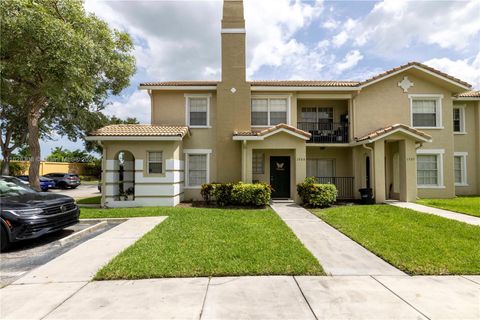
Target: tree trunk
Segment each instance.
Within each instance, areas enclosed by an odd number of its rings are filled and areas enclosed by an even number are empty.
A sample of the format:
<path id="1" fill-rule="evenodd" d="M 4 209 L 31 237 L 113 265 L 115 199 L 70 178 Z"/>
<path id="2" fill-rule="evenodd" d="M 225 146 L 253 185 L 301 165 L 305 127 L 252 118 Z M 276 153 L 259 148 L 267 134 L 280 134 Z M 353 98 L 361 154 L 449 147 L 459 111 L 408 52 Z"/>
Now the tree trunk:
<path id="1" fill-rule="evenodd" d="M 41 191 L 39 178 L 40 158 L 41 154 L 40 154 L 39 131 L 40 112 L 44 99 L 33 99 L 30 108 L 27 119 L 28 123 L 28 142 L 31 154 L 30 164 L 29 171 L 29 182 L 31 187 L 36 190 Z"/>
<path id="2" fill-rule="evenodd" d="M 2 150 L 2 155 L 3 159 L 1 167 L 1 175 L 5 175 L 8 176 L 9 174 L 9 170 L 10 156 L 7 150 Z"/>

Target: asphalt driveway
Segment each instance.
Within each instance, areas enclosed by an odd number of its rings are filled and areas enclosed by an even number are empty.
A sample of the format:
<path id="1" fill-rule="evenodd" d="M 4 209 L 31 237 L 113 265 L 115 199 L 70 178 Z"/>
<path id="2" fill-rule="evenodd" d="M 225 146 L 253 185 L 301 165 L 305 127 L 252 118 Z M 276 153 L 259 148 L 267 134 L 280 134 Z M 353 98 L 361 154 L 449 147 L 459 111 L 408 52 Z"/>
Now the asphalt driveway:
<path id="1" fill-rule="evenodd" d="M 48 193 L 49 192 L 56 193 L 69 196 L 75 199 L 87 198 L 91 197 L 100 196 L 101 194 L 98 190 L 98 189 L 97 185 L 95 185 L 81 184 L 81 185 L 74 189 L 49 189 Z"/>
<path id="2" fill-rule="evenodd" d="M 88 240 L 97 236 L 102 233 L 123 222 L 123 220 L 110 220 L 105 223 L 100 224 L 100 220 L 82 220 L 77 224 L 57 232 L 35 239 L 13 243 L 11 247 L 8 251 L 0 253 L 0 287 L 6 286 L 33 269 L 43 265 Z"/>

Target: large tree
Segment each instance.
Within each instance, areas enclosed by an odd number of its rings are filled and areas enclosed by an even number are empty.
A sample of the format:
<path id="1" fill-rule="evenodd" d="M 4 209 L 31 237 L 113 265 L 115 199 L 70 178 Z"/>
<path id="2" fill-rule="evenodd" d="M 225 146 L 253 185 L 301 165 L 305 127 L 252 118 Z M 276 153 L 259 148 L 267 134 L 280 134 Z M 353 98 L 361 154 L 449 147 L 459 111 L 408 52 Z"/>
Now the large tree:
<path id="1" fill-rule="evenodd" d="M 40 139 L 42 126 L 47 130 L 53 130 L 73 138 L 85 129 L 85 124 L 91 121 L 104 106 L 104 102 L 110 94 L 119 94 L 129 83 L 129 79 L 135 70 L 135 62 L 131 52 L 133 48 L 132 41 L 128 34 L 110 29 L 106 23 L 95 16 L 85 12 L 82 1 L 77 0 L 7 0 L 0 3 L 0 19 L 2 35 L 0 38 L 1 86 L 8 93 L 14 92 L 17 96 L 15 104 L 11 103 L 11 94 L 5 96 L 1 93 L 2 107 L 7 102 L 17 108 L 26 118 L 25 126 L 31 157 L 29 173 L 30 183 L 35 188 L 39 189 Z"/>

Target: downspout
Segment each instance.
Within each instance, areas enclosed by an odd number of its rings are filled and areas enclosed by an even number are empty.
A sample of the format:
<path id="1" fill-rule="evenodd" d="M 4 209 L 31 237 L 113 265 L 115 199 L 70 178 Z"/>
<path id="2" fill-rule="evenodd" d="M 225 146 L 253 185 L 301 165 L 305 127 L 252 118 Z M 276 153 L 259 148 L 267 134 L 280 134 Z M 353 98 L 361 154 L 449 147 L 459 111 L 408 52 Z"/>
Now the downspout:
<path id="1" fill-rule="evenodd" d="M 98 143 L 102 148 L 102 163 L 101 182 L 101 207 L 105 207 L 105 203 L 106 199 L 105 195 L 106 193 L 106 150 L 104 144 L 99 139 Z"/>
<path id="2" fill-rule="evenodd" d="M 371 173 L 371 181 L 373 181 L 374 186 L 375 184 L 375 168 L 374 149 L 371 147 L 367 147 L 366 144 L 362 144 L 362 147 L 370 151 L 371 154 L 370 159 Z M 375 198 L 375 187 L 372 187 L 372 197 Z"/>

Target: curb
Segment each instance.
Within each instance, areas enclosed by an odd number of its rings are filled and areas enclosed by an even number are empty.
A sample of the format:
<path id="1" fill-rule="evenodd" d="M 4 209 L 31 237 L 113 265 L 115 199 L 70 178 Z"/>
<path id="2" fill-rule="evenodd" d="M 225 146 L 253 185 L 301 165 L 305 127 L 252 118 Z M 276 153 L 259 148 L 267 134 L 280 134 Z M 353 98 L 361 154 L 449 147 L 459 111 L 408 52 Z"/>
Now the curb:
<path id="1" fill-rule="evenodd" d="M 74 233 L 66 237 L 56 241 L 62 246 L 81 237 L 85 235 L 93 232 L 107 225 L 109 223 L 106 221 L 101 221 L 101 222 Z"/>

